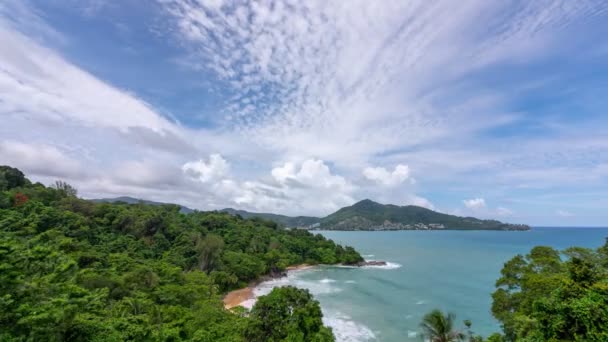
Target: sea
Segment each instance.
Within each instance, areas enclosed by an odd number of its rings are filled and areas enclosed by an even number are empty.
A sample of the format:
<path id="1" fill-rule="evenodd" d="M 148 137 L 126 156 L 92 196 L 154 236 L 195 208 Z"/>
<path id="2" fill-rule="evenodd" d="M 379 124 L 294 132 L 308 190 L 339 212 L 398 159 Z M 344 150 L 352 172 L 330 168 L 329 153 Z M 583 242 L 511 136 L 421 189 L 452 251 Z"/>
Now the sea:
<path id="1" fill-rule="evenodd" d="M 595 248 L 602 246 L 608 236 L 608 228 L 553 228 L 545 227 L 524 231 L 323 231 L 316 232 L 341 244 L 353 246 L 368 260 L 380 260 L 388 262 L 386 266 L 355 268 L 357 267 L 320 266 L 305 270 L 290 272 L 288 276 L 260 284 L 254 291 L 256 297 L 269 293 L 274 287 L 288 285 L 308 289 L 320 303 L 323 311 L 325 324 L 331 327 L 338 341 L 420 341 L 419 324 L 423 316 L 432 309 L 438 308 L 455 314 L 458 328 L 464 329 L 463 320 L 472 320 L 472 331 L 485 337 L 500 330 L 500 325 L 491 315 L 491 294 L 503 264 L 517 254 L 525 254 L 534 246 L 543 245 L 562 250 L 571 246 Z M 251 306 L 255 300 L 251 300 L 244 305 Z"/>

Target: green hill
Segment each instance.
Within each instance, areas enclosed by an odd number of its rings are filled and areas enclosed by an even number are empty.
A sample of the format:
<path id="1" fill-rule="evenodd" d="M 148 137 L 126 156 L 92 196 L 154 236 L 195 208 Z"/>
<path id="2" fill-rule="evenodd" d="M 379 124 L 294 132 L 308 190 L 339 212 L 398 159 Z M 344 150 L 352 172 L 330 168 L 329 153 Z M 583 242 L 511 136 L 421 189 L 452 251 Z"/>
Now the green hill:
<path id="1" fill-rule="evenodd" d="M 421 207 L 409 205 L 407 206 L 385 205 L 366 199 L 348 207 L 343 208 L 321 220 L 319 228 L 329 230 L 418 230 L 439 229 L 462 230 L 528 230 L 530 226 L 504 223 L 494 220 L 482 220 L 471 217 L 462 217 L 440 213 Z"/>
<path id="2" fill-rule="evenodd" d="M 166 205 L 171 203 L 158 202 L 142 199 L 135 198 L 127 196 L 122 196 L 113 198 L 93 199 L 90 200 L 97 203 L 117 203 L 138 204 L 142 204 L 158 206 Z M 187 214 L 194 212 L 194 210 L 184 206 L 180 205 L 180 212 Z"/>
<path id="3" fill-rule="evenodd" d="M 256 218 L 260 218 L 272 221 L 284 227 L 309 227 L 319 222 L 321 219 L 317 217 L 304 216 L 300 216 L 292 217 L 283 215 L 268 213 L 258 213 L 250 212 L 243 210 L 239 210 L 231 208 L 227 208 L 220 211 L 228 213 L 232 215 L 238 215 L 245 219 Z"/>

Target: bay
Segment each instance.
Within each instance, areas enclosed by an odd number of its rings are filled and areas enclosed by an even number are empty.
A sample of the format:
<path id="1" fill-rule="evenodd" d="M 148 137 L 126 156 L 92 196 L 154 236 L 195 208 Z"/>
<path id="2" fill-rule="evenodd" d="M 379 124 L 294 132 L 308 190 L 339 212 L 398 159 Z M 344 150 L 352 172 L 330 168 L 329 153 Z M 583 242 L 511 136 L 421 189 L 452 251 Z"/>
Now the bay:
<path id="1" fill-rule="evenodd" d="M 504 263 L 517 254 L 526 254 L 533 246 L 544 245 L 562 249 L 572 246 L 596 248 L 603 245 L 608 234 L 608 228 L 535 228 L 530 231 L 518 232 L 486 231 L 406 231 L 370 232 L 323 231 L 319 233 L 341 244 L 353 246 L 368 260 L 383 260 L 390 263 L 385 267 L 354 268 L 325 266 L 292 273 L 288 277 L 261 284 L 255 291 L 257 296 L 268 293 L 274 286 L 291 285 L 309 289 L 322 306 L 325 323 L 331 326 L 339 341 L 387 341 L 420 340 L 418 325 L 424 314 L 436 307 L 456 314 L 459 328 L 463 328 L 462 320 L 469 319 L 473 322 L 473 331 L 486 336 L 501 329 L 491 314 L 491 294 L 494 290 L 494 284 Z"/>

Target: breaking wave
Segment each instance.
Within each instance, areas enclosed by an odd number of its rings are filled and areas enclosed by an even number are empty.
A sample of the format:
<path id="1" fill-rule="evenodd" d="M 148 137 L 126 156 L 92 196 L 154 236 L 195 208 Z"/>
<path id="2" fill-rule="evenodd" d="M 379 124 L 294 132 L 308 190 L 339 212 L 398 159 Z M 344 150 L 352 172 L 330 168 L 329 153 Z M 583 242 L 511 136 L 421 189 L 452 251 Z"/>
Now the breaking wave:
<path id="1" fill-rule="evenodd" d="M 383 269 L 389 270 L 401 268 L 402 266 L 401 264 L 390 262 L 386 262 L 386 265 L 371 265 L 361 267 L 364 268 Z"/>
<path id="2" fill-rule="evenodd" d="M 362 342 L 375 340 L 376 337 L 373 331 L 364 325 L 354 321 L 350 317 L 339 312 L 327 312 L 323 318 L 324 324 L 332 328 L 334 334 L 337 342 Z"/>
<path id="3" fill-rule="evenodd" d="M 303 272 L 309 272 L 309 270 L 289 273 L 288 276 L 264 282 L 255 287 L 253 291 L 255 298 L 245 301 L 242 305 L 247 308 L 251 309 L 258 297 L 269 294 L 274 287 L 286 286 L 290 285 L 295 287 L 308 289 L 314 296 L 335 293 L 343 290 L 335 284 L 338 282 L 334 279 L 326 278 L 319 280 L 309 280 L 301 279 L 300 276 Z M 356 322 L 349 316 L 339 312 L 329 311 L 325 309 L 321 303 L 324 316 L 323 318 L 324 324 L 332 328 L 334 334 L 337 342 L 361 342 L 372 341 L 376 339 L 374 332 L 366 326 L 358 322 Z M 355 281 L 345 281 L 349 283 Z"/>

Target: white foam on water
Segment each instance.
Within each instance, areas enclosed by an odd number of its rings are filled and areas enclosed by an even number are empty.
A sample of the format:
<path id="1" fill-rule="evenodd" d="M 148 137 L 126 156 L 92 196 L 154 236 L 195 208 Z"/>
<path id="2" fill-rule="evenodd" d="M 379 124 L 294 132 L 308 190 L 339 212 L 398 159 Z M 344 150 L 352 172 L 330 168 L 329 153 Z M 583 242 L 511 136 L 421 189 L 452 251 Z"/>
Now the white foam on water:
<path id="1" fill-rule="evenodd" d="M 416 305 L 422 305 L 426 304 L 426 301 L 422 300 L 418 301 L 417 300 Z"/>
<path id="2" fill-rule="evenodd" d="M 345 283 L 352 284 L 358 283 L 354 280 L 346 280 Z"/>
<path id="3" fill-rule="evenodd" d="M 336 338 L 336 342 L 358 342 L 373 341 L 377 339 L 373 331 L 364 325 L 352 320 L 352 318 L 339 312 L 327 312 L 323 319 L 324 324 L 332 328 L 332 330 Z"/>
<path id="4" fill-rule="evenodd" d="M 331 284 L 336 282 L 335 280 L 326 278 L 318 281 L 311 281 L 302 279 L 298 276 L 304 272 L 309 272 L 309 270 L 301 271 L 289 273 L 286 277 L 283 277 L 260 283 L 253 290 L 254 297 L 253 302 L 255 304 L 255 298 L 269 294 L 274 288 L 284 286 L 295 286 L 295 287 L 308 289 L 314 296 L 322 294 L 329 294 L 342 291 L 342 289 Z"/>
<path id="5" fill-rule="evenodd" d="M 332 283 L 336 282 L 336 280 L 327 278 L 323 278 L 325 279 L 322 279 L 318 282 L 326 284 L 328 283 Z"/>
<path id="6" fill-rule="evenodd" d="M 366 255 L 362 255 L 362 257 L 366 258 L 370 258 L 376 256 L 373 254 L 368 254 Z"/>
<path id="7" fill-rule="evenodd" d="M 312 270 L 308 270 L 290 273 L 285 277 L 275 279 L 261 283 L 253 289 L 254 298 L 243 302 L 242 306 L 251 309 L 259 296 L 267 295 L 276 287 L 291 285 L 300 288 L 308 289 L 314 296 L 321 294 L 328 294 L 342 291 L 340 287 L 335 286 L 336 280 L 327 278 L 316 281 L 312 281 L 301 279 L 300 276 L 303 272 L 314 271 Z M 324 324 L 332 328 L 333 333 L 336 337 L 336 342 L 363 342 L 377 340 L 374 332 L 366 326 L 355 321 L 350 317 L 342 313 L 329 311 L 322 307 L 324 316 L 323 319 Z"/>
<path id="8" fill-rule="evenodd" d="M 401 264 L 390 262 L 386 262 L 386 265 L 370 265 L 362 266 L 362 268 L 376 269 L 380 269 L 389 270 L 401 268 L 402 266 Z"/>
<path id="9" fill-rule="evenodd" d="M 408 330 L 407 334 L 408 338 L 416 338 L 418 334 L 416 331 L 414 331 Z"/>
<path id="10" fill-rule="evenodd" d="M 405 316 L 405 319 L 409 319 L 413 318 L 413 315 L 409 314 Z"/>

